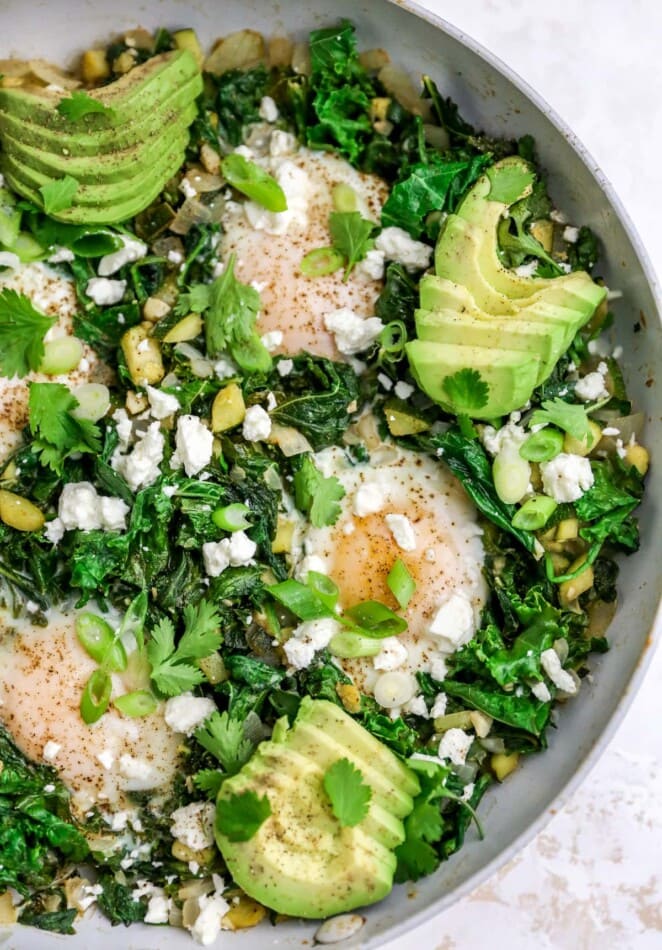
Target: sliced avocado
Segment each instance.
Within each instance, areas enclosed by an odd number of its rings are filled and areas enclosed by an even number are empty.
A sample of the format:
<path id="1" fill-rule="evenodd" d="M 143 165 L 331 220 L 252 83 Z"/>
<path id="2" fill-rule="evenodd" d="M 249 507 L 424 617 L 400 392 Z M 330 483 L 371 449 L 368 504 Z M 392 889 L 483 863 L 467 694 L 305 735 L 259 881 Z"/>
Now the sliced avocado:
<path id="1" fill-rule="evenodd" d="M 3 146 L 6 153 L 14 162 L 54 179 L 69 175 L 75 178 L 82 185 L 97 185 L 126 181 L 127 177 L 135 177 L 140 168 L 149 169 L 154 168 L 163 154 L 164 143 L 159 136 L 153 136 L 145 141 L 121 150 L 116 150 L 91 156 L 81 156 L 73 154 L 63 155 L 35 148 L 6 134 L 3 137 Z M 191 103 L 185 110 L 170 120 L 171 135 L 185 133 L 198 112 L 195 103 Z"/>
<path id="2" fill-rule="evenodd" d="M 62 133 L 116 129 L 124 123 L 132 121 L 138 114 L 146 114 L 158 108 L 175 90 L 192 78 L 198 85 L 198 94 L 202 89 L 202 80 L 195 57 L 186 49 L 159 54 L 134 67 L 118 79 L 101 88 L 91 90 L 86 94 L 109 108 L 111 112 L 93 112 L 74 120 L 56 110 L 60 102 L 69 98 L 71 94 L 40 88 L 31 89 L 24 87 L 0 88 L 0 111 Z"/>
<path id="3" fill-rule="evenodd" d="M 185 108 L 190 108 L 200 91 L 200 76 L 194 76 L 172 92 L 159 107 L 145 113 L 136 112 L 132 119 L 115 128 L 88 131 L 76 122 L 70 130 L 55 130 L 0 110 L 0 136 L 10 136 L 13 141 L 23 141 L 37 149 L 62 154 L 63 148 L 70 154 L 93 157 L 97 154 L 124 149 L 144 142 L 158 135 L 174 121 Z"/>
<path id="4" fill-rule="evenodd" d="M 257 901 L 280 913 L 308 918 L 333 916 L 379 900 L 391 891 L 396 860 L 392 849 L 405 838 L 402 820 L 413 808 L 413 797 L 420 791 L 416 777 L 393 753 L 332 702 L 303 698 L 294 726 L 275 729 L 271 740 L 262 743 L 241 771 L 224 782 L 219 793 L 219 800 L 248 791 L 269 798 L 271 814 L 248 841 L 230 842 L 217 818 L 215 833 L 218 846 L 237 885 Z M 362 772 L 362 781 L 371 787 L 372 795 L 366 816 L 354 826 L 342 826 L 334 814 L 322 782 L 329 766 L 344 757 Z"/>
<path id="5" fill-rule="evenodd" d="M 561 323 L 555 323 L 553 319 L 545 320 L 519 319 L 514 317 L 492 318 L 485 315 L 477 316 L 470 311 L 460 313 L 450 310 L 439 310 L 433 311 L 418 309 L 415 314 L 417 336 L 419 340 L 482 347 L 507 349 L 536 355 L 540 360 L 539 381 L 547 377 L 558 359 L 558 351 L 565 334 L 565 326 Z"/>
<path id="6" fill-rule="evenodd" d="M 487 402 L 477 410 L 470 413 L 473 418 L 490 419 L 504 415 L 523 405 L 530 396 L 540 375 L 540 361 L 539 356 L 524 352 L 504 349 L 431 342 L 417 339 L 405 344 L 412 372 L 422 390 L 448 411 L 458 414 L 467 413 L 463 406 L 455 406 L 444 386 L 445 380 L 463 369 L 476 370 L 489 388 Z"/>
<path id="7" fill-rule="evenodd" d="M 143 210 L 157 197 L 164 185 L 177 171 L 183 162 L 188 141 L 188 130 L 173 143 L 168 143 L 167 151 L 153 167 L 121 183 L 115 189 L 112 185 L 82 185 L 76 193 L 76 203 L 52 216 L 63 221 L 79 224 L 105 224 L 124 221 Z M 13 165 L 10 156 L 0 156 L 0 169 L 11 187 L 40 207 L 44 204 L 39 187 L 51 180 L 23 166 Z"/>

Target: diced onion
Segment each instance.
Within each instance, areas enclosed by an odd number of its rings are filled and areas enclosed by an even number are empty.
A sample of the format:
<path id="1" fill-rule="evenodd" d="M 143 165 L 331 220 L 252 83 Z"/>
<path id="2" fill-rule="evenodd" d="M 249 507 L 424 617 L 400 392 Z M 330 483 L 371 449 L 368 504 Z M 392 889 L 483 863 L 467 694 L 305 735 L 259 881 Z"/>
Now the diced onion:
<path id="1" fill-rule="evenodd" d="M 265 59 L 265 45 L 263 35 L 247 28 L 226 36 L 219 41 L 205 61 L 203 71 L 217 75 L 233 69 L 241 69 L 245 70 L 256 66 Z"/>

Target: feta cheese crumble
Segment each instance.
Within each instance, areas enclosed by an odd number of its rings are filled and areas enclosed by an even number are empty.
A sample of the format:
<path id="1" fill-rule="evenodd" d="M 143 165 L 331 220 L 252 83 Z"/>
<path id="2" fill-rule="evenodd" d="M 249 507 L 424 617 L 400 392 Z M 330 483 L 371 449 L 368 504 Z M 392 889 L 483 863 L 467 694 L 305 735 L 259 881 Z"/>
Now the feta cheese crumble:
<path id="1" fill-rule="evenodd" d="M 217 709 L 214 700 L 204 697 L 195 697 L 190 691 L 166 700 L 164 712 L 164 718 L 167 725 L 174 731 L 189 736 Z"/>
<path id="2" fill-rule="evenodd" d="M 393 513 L 385 515 L 385 521 L 397 545 L 404 551 L 415 551 L 417 545 L 414 527 L 409 519 L 405 515 Z"/>
<path id="3" fill-rule="evenodd" d="M 180 408 L 179 400 L 172 394 L 166 393 L 159 389 L 148 385 L 146 388 L 147 395 L 150 407 L 150 413 L 154 419 L 159 420 L 165 419 L 177 412 Z"/>
<path id="4" fill-rule="evenodd" d="M 332 618 L 319 618 L 319 619 L 303 622 L 295 629 L 292 636 L 286 642 L 283 648 L 289 663 L 295 669 L 303 669 L 310 664 L 316 651 L 324 649 L 335 635 L 341 631 L 341 624 Z"/>
<path id="5" fill-rule="evenodd" d="M 186 475 L 190 477 L 195 476 L 205 468 L 211 461 L 213 449 L 213 434 L 201 421 L 196 415 L 183 415 L 177 420 L 176 449 L 171 459 L 171 467 L 176 468 L 183 464 Z"/>
<path id="6" fill-rule="evenodd" d="M 279 110 L 273 98 L 269 96 L 264 96 L 261 100 L 258 111 L 259 116 L 265 121 L 271 123 L 276 122 L 279 117 Z"/>
<path id="7" fill-rule="evenodd" d="M 150 424 L 147 429 L 142 435 L 138 435 L 138 441 L 132 450 L 127 454 L 122 454 L 120 445 L 111 458 L 111 466 L 124 477 L 132 491 L 137 491 L 154 483 L 160 475 L 160 465 L 163 459 L 165 442 L 158 420 Z"/>
<path id="8" fill-rule="evenodd" d="M 194 851 L 200 851 L 214 844 L 214 829 L 215 806 L 213 802 L 202 801 L 188 804 L 173 811 L 171 817 L 171 833 L 175 838 Z"/>
<path id="9" fill-rule="evenodd" d="M 94 302 L 98 306 L 109 306 L 119 303 L 123 298 L 126 288 L 127 282 L 124 280 L 114 280 L 103 277 L 96 277 L 90 279 L 87 284 L 85 292 Z"/>
<path id="10" fill-rule="evenodd" d="M 270 436 L 272 426 L 270 417 L 263 407 L 256 405 L 248 408 L 246 412 L 242 427 L 242 433 L 245 440 L 253 442 L 266 440 Z"/>
<path id="11" fill-rule="evenodd" d="M 552 682 L 558 689 L 570 695 L 574 695 L 577 691 L 577 684 L 569 672 L 563 669 L 559 656 L 553 648 L 549 648 L 541 653 L 541 666 Z"/>
<path id="12" fill-rule="evenodd" d="M 334 335 L 337 348 L 341 354 L 350 356 L 365 350 L 373 344 L 383 329 L 384 325 L 378 317 L 361 317 L 348 307 L 344 307 L 328 313 L 324 317 L 324 324 L 327 330 Z"/>
<path id="13" fill-rule="evenodd" d="M 590 373 L 578 380 L 575 386 L 575 392 L 580 398 L 586 402 L 591 402 L 603 399 L 609 397 L 609 393 L 605 385 L 604 375 L 597 371 Z"/>
<path id="14" fill-rule="evenodd" d="M 397 227 L 387 227 L 381 231 L 375 242 L 375 247 L 385 255 L 386 259 L 400 263 L 409 271 L 423 270 L 429 267 L 433 251 L 432 247 L 422 242 L 414 240 L 405 229 Z"/>
<path id="15" fill-rule="evenodd" d="M 72 482 L 64 486 L 58 502 L 58 519 L 62 531 L 77 530 L 126 530 L 126 516 L 130 509 L 121 498 L 99 496 L 91 482 Z M 48 523 L 53 526 L 54 522 Z"/>
<path id="16" fill-rule="evenodd" d="M 380 652 L 373 659 L 373 665 L 376 670 L 387 671 L 395 670 L 402 666 L 408 659 L 408 653 L 406 648 L 397 637 L 387 637 L 382 640 Z"/>
<path id="17" fill-rule="evenodd" d="M 432 620 L 428 629 L 429 633 L 440 638 L 447 643 L 451 652 L 468 642 L 472 637 L 475 626 L 475 621 L 473 607 L 467 598 L 461 594 L 454 592 L 441 604 Z"/>
<path id="18" fill-rule="evenodd" d="M 147 245 L 141 241 L 124 236 L 122 236 L 123 245 L 120 249 L 101 258 L 97 268 L 97 272 L 100 277 L 108 277 L 122 268 L 125 264 L 134 262 L 145 256 L 147 252 Z"/>
<path id="19" fill-rule="evenodd" d="M 580 498 L 594 484 L 594 478 L 589 459 L 573 454 L 561 453 L 553 459 L 540 465 L 544 492 L 559 503 L 572 502 Z"/>
<path id="20" fill-rule="evenodd" d="M 249 538 L 244 531 L 237 531 L 232 534 L 230 538 L 225 538 L 218 542 L 204 542 L 202 549 L 203 559 L 207 575 L 211 577 L 219 576 L 228 566 L 247 566 L 253 563 L 253 559 L 257 549 L 256 543 Z"/>
<path id="21" fill-rule="evenodd" d="M 458 728 L 451 728 L 444 733 L 439 745 L 438 753 L 440 759 L 447 759 L 456 766 L 460 766 L 465 764 L 467 755 L 473 741 L 473 736 Z"/>

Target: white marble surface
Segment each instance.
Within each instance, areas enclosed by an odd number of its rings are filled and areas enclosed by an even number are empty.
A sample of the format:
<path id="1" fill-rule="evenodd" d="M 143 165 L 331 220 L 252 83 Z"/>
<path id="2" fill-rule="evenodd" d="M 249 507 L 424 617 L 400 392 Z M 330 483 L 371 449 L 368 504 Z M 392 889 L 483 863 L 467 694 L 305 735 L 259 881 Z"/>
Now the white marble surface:
<path id="1" fill-rule="evenodd" d="M 413 946 L 433 950 L 482 950 L 488 945 L 499 950 L 651 950 L 662 947 L 662 688 L 662 650 L 657 651 L 645 680 L 617 734 L 581 787 L 534 841 L 478 889 L 433 920 L 385 946 L 385 950 L 408 950 Z M 662 276 L 662 232 L 659 225 L 659 155 L 662 151 L 662 75 L 659 44 L 662 33 L 662 5 L 655 0 L 556 0 L 548 5 L 521 0 L 419 0 L 427 7 L 488 47 L 532 85 L 576 132 L 613 184 L 638 229 L 658 274 Z"/>

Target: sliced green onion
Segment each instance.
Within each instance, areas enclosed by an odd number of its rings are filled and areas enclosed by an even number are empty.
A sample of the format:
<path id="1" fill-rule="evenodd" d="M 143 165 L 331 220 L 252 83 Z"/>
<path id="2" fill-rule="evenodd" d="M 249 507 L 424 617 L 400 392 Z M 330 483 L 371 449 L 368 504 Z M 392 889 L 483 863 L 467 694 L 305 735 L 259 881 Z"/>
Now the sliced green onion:
<path id="1" fill-rule="evenodd" d="M 586 570 L 590 566 L 594 563 L 597 558 L 601 548 L 602 542 L 593 545 L 590 549 L 586 557 L 578 567 L 574 571 L 561 575 L 555 575 L 553 560 L 549 553 L 545 553 L 545 566 L 546 576 L 549 581 L 556 584 L 560 584 L 573 580 Z"/>
<path id="2" fill-rule="evenodd" d="M 308 571 L 306 579 L 306 584 L 315 594 L 324 605 L 331 611 L 335 611 L 339 595 L 339 590 L 336 584 L 327 575 L 313 571 Z"/>
<path id="3" fill-rule="evenodd" d="M 302 260 L 300 265 L 300 269 L 303 275 L 310 278 L 325 276 L 333 273 L 344 266 L 345 260 L 343 256 L 338 250 L 331 246 L 324 246 L 313 250 L 307 253 Z"/>
<path id="4" fill-rule="evenodd" d="M 79 257 L 90 258 L 105 256 L 122 248 L 124 244 L 120 236 L 109 231 L 102 231 L 87 230 L 78 236 L 73 238 L 67 246 Z"/>
<path id="5" fill-rule="evenodd" d="M 562 451 L 564 438 L 560 430 L 547 426 L 545 428 L 530 435 L 520 447 L 519 454 L 524 460 L 535 462 L 544 462 L 553 459 Z"/>
<path id="6" fill-rule="evenodd" d="M 58 375 L 70 372 L 78 366 L 83 355 L 83 344 L 74 336 L 62 336 L 49 341 L 44 344 L 44 354 L 39 367 L 39 371 L 48 375 Z"/>
<path id="7" fill-rule="evenodd" d="M 124 694 L 118 697 L 113 701 L 113 705 L 125 716 L 133 718 L 141 717 L 151 715 L 156 709 L 158 704 L 157 700 L 151 692 L 147 690 L 136 690 L 136 691 Z"/>
<path id="8" fill-rule="evenodd" d="M 282 212 L 287 210 L 287 202 L 286 197 L 281 187 L 275 179 L 255 163 L 248 160 L 242 155 L 232 153 L 224 158 L 221 163 L 221 172 L 224 178 L 237 190 L 264 207 L 271 212 Z"/>
<path id="9" fill-rule="evenodd" d="M 526 494 L 530 481 L 530 467 L 528 462 L 521 457 L 516 450 L 504 449 L 496 455 L 493 463 L 492 470 L 495 490 L 501 501 L 507 504 L 516 504 Z"/>
<path id="10" fill-rule="evenodd" d="M 75 631 L 79 641 L 90 657 L 106 669 L 115 672 L 120 672 L 126 669 L 127 663 L 127 656 L 123 645 L 107 622 L 93 613 L 87 612 L 78 615 L 75 624 Z"/>
<path id="11" fill-rule="evenodd" d="M 378 340 L 381 350 L 391 355 L 403 353 L 408 336 L 406 326 L 401 320 L 394 320 L 385 325 L 379 336 Z"/>
<path id="12" fill-rule="evenodd" d="M 357 628 L 362 635 L 381 639 L 390 636 L 396 636 L 407 629 L 407 622 L 384 605 L 377 601 L 369 600 L 358 604 L 346 611 L 344 617 L 340 619 L 347 624 L 347 618 L 351 621 L 350 626 Z"/>
<path id="13" fill-rule="evenodd" d="M 122 640 L 126 636 L 133 635 L 139 648 L 142 649 L 144 642 L 143 630 L 147 611 L 148 597 L 146 591 L 141 591 L 132 601 L 126 611 L 122 620 L 118 634 L 118 639 Z"/>
<path id="14" fill-rule="evenodd" d="M 416 589 L 416 584 L 405 563 L 399 557 L 394 563 L 392 568 L 387 577 L 387 584 L 401 608 L 405 610 Z"/>
<path id="15" fill-rule="evenodd" d="M 441 733 L 449 730 L 452 728 L 457 728 L 466 729 L 471 727 L 471 713 L 468 711 L 459 711 L 457 712 L 448 714 L 434 719 L 434 728 L 436 733 Z"/>
<path id="16" fill-rule="evenodd" d="M 551 497 L 544 495 L 537 495 L 527 500 L 518 510 L 512 518 L 512 524 L 515 528 L 533 531 L 541 529 L 547 522 L 557 507 L 557 503 Z"/>
<path id="17" fill-rule="evenodd" d="M 332 201 L 335 212 L 352 212 L 358 210 L 358 201 L 356 192 L 351 186 L 343 182 L 334 185 L 332 191 Z"/>
<path id="18" fill-rule="evenodd" d="M 212 515 L 212 520 L 216 526 L 223 530 L 231 532 L 242 530 L 250 526 L 251 522 L 245 517 L 251 511 L 247 506 L 241 503 L 234 503 L 223 507 L 215 509 Z"/>
<path id="19" fill-rule="evenodd" d="M 381 649 L 381 645 L 379 640 L 371 637 L 367 637 L 352 633 L 338 633 L 331 640 L 328 647 L 330 653 L 334 656 L 345 659 L 364 657 L 369 657 L 377 655 Z"/>
<path id="20" fill-rule="evenodd" d="M 78 402 L 78 406 L 71 410 L 71 414 L 76 419 L 97 422 L 106 415 L 110 407 L 110 393 L 108 387 L 99 383 L 87 383 L 73 388 L 72 393 Z"/>
<path id="21" fill-rule="evenodd" d="M 80 704 L 80 711 L 83 719 L 88 725 L 96 722 L 105 712 L 109 706 L 112 687 L 111 677 L 103 670 L 99 669 L 94 671 L 88 680 L 84 688 Z"/>
<path id="22" fill-rule="evenodd" d="M 288 579 L 278 584 L 269 586 L 267 589 L 274 598 L 300 619 L 304 621 L 318 619 L 325 617 L 335 616 L 334 611 L 329 609 L 311 588 L 293 579 Z"/>
<path id="23" fill-rule="evenodd" d="M 44 248 L 32 235 L 25 232 L 20 232 L 11 246 L 11 251 L 17 255 L 22 263 L 28 263 L 32 261 L 38 260 L 44 257 Z"/>

